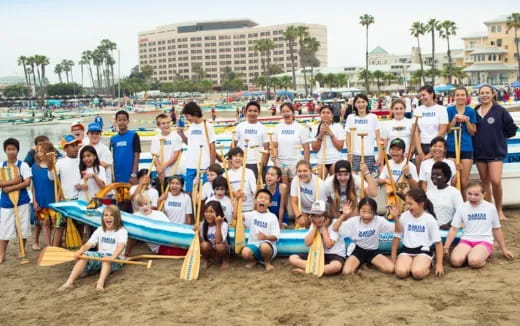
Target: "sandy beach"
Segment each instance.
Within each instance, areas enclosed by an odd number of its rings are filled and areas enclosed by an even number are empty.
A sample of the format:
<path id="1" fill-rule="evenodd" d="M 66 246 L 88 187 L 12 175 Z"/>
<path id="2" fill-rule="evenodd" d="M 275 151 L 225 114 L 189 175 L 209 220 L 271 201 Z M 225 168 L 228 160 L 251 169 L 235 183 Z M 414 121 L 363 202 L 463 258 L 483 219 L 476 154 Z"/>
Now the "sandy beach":
<path id="1" fill-rule="evenodd" d="M 399 325 L 407 324 L 418 325 L 448 324 L 453 325 L 518 325 L 520 321 L 520 280 L 517 272 L 520 268 L 520 258 L 509 262 L 503 258 L 495 245 L 495 257 L 482 270 L 454 269 L 445 264 L 445 275 L 441 280 L 432 275 L 422 281 L 400 280 L 365 267 L 352 277 L 345 278 L 337 276 L 320 278 L 292 274 L 286 257 L 275 259 L 275 271 L 265 274 L 261 266 L 249 271 L 241 260 L 234 259 L 229 270 L 223 271 L 214 266 L 200 272 L 199 280 L 191 282 L 181 281 L 179 277 L 182 261 L 154 261 L 152 269 L 146 270 L 139 266 L 128 266 L 110 276 L 104 293 L 95 292 L 96 275 L 78 279 L 74 289 L 66 293 L 57 293 L 56 289 L 63 284 L 72 267 L 72 262 L 45 268 L 36 266 L 38 252 L 27 249 L 32 264 L 20 265 L 16 258 L 17 247 L 14 241 L 9 244 L 7 261 L 0 265 L 0 325 L 40 324 L 53 325 L 80 324 L 87 325 L 158 324 L 214 324 L 218 322 L 230 325 Z M 510 250 L 519 258 L 520 252 L 520 210 L 505 210 L 509 218 L 503 225 L 506 241 Z M 146 249 L 141 245 L 133 253 L 138 254 Z"/>

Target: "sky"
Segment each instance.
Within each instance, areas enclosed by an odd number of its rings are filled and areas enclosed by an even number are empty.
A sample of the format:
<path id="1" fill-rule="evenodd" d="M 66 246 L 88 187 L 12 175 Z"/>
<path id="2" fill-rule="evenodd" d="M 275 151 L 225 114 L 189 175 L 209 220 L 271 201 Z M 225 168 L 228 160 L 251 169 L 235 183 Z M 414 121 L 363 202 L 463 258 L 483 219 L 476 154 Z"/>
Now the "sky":
<path id="1" fill-rule="evenodd" d="M 0 0 L 0 77 L 11 76 L 23 76 L 23 69 L 17 65 L 17 57 L 41 54 L 50 58 L 51 65 L 47 68 L 50 82 L 57 82 L 57 76 L 53 73 L 54 65 L 66 58 L 78 62 L 82 51 L 95 48 L 101 40 L 107 38 L 117 43 L 121 56 L 121 76 L 125 77 L 138 62 L 137 47 L 137 33 L 153 29 L 157 26 L 184 22 L 248 18 L 262 25 L 270 25 L 295 22 L 315 23 L 326 25 L 328 34 L 328 56 L 329 66 L 360 65 L 364 64 L 365 40 L 364 28 L 359 24 L 359 16 L 368 13 L 375 17 L 375 23 L 369 27 L 369 50 L 379 45 L 391 53 L 399 54 L 410 53 L 411 47 L 416 45 L 416 39 L 409 35 L 409 29 L 413 21 L 425 22 L 431 18 L 454 21 L 458 27 L 457 35 L 452 42 L 452 48 L 463 48 L 463 42 L 460 37 L 471 33 L 485 31 L 484 21 L 520 10 L 519 0 L 475 1 L 438 0 L 431 1 L 409 0 L 396 1 L 306 0 L 219 1 L 181 0 L 124 0 L 91 0 L 87 1 L 79 0 Z M 431 36 L 426 36 L 421 39 L 423 51 L 431 51 Z M 436 39 L 436 50 L 446 51 L 446 40 Z M 73 71 L 75 81 L 81 80 L 79 64 Z"/>

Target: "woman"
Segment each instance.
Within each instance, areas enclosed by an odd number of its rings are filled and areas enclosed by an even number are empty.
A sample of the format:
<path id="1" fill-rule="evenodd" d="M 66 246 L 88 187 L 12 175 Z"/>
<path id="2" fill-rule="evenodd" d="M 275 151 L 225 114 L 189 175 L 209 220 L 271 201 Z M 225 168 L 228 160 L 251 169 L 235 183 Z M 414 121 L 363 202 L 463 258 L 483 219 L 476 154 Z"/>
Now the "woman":
<path id="1" fill-rule="evenodd" d="M 343 148 L 345 139 L 345 133 L 341 124 L 333 122 L 333 109 L 329 106 L 325 105 L 319 110 L 321 122 L 312 129 L 312 150 L 316 152 L 319 164 L 318 168 L 319 168 L 321 178 L 325 179 L 328 173 L 333 173 L 332 167 L 335 162 L 341 159 L 341 152 Z M 323 176 L 321 171 L 325 171 Z M 321 145 L 325 142 L 325 146 Z"/>
<path id="2" fill-rule="evenodd" d="M 507 138 L 513 137 L 516 133 L 517 127 L 509 113 L 504 108 L 493 101 L 493 97 L 496 95 L 494 90 L 491 85 L 484 85 L 479 88 L 480 104 L 476 108 L 478 128 L 473 139 L 474 156 L 477 166 L 481 181 L 485 189 L 485 200 L 490 201 L 492 192 L 495 205 L 499 214 L 500 221 L 506 219 L 502 209 L 502 184 L 501 184 L 503 165 L 503 161 L 507 154 Z"/>
<path id="3" fill-rule="evenodd" d="M 469 181 L 470 172 L 473 162 L 473 149 L 472 138 L 477 130 L 476 123 L 477 122 L 475 110 L 465 104 L 468 94 L 466 88 L 462 87 L 458 87 L 454 92 L 455 105 L 447 108 L 448 118 L 450 122 L 448 127 L 447 148 L 447 157 L 456 163 L 455 142 L 453 128 L 458 127 L 463 128 L 461 129 L 460 150 L 460 158 L 461 166 L 459 171 L 461 180 L 461 191 L 464 197 L 464 190 Z"/>
<path id="4" fill-rule="evenodd" d="M 416 109 L 415 114 L 419 116 L 418 125 L 418 130 L 420 138 L 420 144 L 417 140 L 416 145 L 418 155 L 416 159 L 417 167 L 419 170 L 422 161 L 431 157 L 430 152 L 430 143 L 432 139 L 438 136 L 444 137 L 447 131 L 449 121 L 446 108 L 435 103 L 436 96 L 432 86 L 423 86 L 419 91 L 419 95 L 422 105 Z"/>
<path id="5" fill-rule="evenodd" d="M 393 101 L 390 108 L 391 116 L 392 120 L 384 126 L 381 130 L 381 136 L 384 143 L 384 148 L 387 148 L 387 152 L 390 153 L 390 149 L 388 146 L 394 139 L 398 138 L 402 139 L 405 143 L 405 148 L 408 150 L 403 154 L 406 158 L 407 153 L 410 149 L 412 128 L 413 124 L 412 120 L 405 117 L 406 107 L 406 102 L 400 99 L 396 99 L 398 100 Z"/>
<path id="6" fill-rule="evenodd" d="M 281 105 L 280 109 L 283 119 L 274 129 L 273 137 L 272 162 L 282 170 L 282 182 L 287 185 L 291 183 L 296 171 L 296 164 L 300 157 L 300 152 L 302 148 L 304 152 L 304 160 L 310 160 L 310 153 L 308 141 L 309 137 L 307 129 L 296 121 L 294 117 L 294 108 L 292 103 L 286 102 Z"/>

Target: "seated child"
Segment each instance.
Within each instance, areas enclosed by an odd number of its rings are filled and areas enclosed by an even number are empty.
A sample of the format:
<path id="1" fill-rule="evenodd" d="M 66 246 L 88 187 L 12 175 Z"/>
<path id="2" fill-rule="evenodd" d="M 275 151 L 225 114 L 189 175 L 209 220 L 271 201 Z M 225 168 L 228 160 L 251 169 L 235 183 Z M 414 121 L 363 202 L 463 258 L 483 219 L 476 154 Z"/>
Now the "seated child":
<path id="1" fill-rule="evenodd" d="M 203 266 L 207 268 L 209 259 L 219 259 L 222 261 L 221 266 L 222 269 L 229 267 L 230 248 L 228 241 L 228 224 L 223 217 L 223 211 L 219 201 L 210 201 L 206 203 L 204 213 L 204 219 L 201 224 L 199 229 L 201 242 L 201 253 L 203 261 Z"/>

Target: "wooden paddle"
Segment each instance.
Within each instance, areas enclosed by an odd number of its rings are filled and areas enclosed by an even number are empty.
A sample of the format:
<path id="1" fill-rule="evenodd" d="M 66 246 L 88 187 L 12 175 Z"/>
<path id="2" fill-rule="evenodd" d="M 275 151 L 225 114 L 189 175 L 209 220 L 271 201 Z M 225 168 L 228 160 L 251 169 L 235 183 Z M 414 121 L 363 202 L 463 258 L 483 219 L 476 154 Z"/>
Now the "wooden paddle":
<path id="1" fill-rule="evenodd" d="M 184 259 L 183 264 L 181 269 L 180 278 L 184 280 L 194 280 L 198 279 L 200 268 L 200 239 L 198 227 L 199 227 L 200 213 L 200 201 L 201 185 L 202 181 L 200 177 L 200 170 L 202 158 L 203 146 L 204 145 L 200 145 L 199 154 L 197 165 L 197 170 L 196 177 L 199 181 L 197 185 L 197 190 L 193 192 L 194 203 L 195 225 L 195 233 L 191 243 L 188 251 Z"/>
<path id="2" fill-rule="evenodd" d="M 349 129 L 350 133 L 350 137 L 348 138 L 350 143 L 349 151 L 347 155 L 350 154 L 352 154 L 353 156 L 354 150 L 354 146 L 355 134 L 356 128 L 354 127 L 350 127 Z M 347 157 L 348 159 L 348 156 Z"/>
<path id="3" fill-rule="evenodd" d="M 364 133 L 360 133 L 356 134 L 360 137 L 361 137 L 361 155 L 360 164 L 364 164 L 365 163 L 364 150 L 364 137 L 368 135 L 367 134 L 366 132 L 362 132 Z M 365 188 L 364 190 L 365 176 L 363 172 L 361 174 L 361 182 L 360 186 L 361 190 L 361 199 L 365 197 Z"/>
<path id="4" fill-rule="evenodd" d="M 161 166 L 161 168 L 164 164 L 164 151 L 165 139 L 166 138 L 162 137 L 159 139 L 160 145 L 159 159 Z M 163 183 L 164 179 L 162 180 L 158 175 L 160 184 L 159 186 L 161 190 L 161 193 L 164 193 L 164 185 Z M 163 168 L 163 172 L 164 174 L 164 170 Z"/>
<path id="5" fill-rule="evenodd" d="M 324 180 L 326 176 L 326 163 L 325 165 L 326 159 L 326 137 L 323 137 L 322 142 L 321 148 L 322 150 L 322 161 L 321 172 L 321 176 Z"/>
<path id="6" fill-rule="evenodd" d="M 127 258 L 127 261 L 131 261 L 145 259 L 169 259 L 174 260 L 181 259 L 185 259 L 185 256 L 165 255 L 158 255 L 144 254 L 142 255 L 138 255 Z"/>
<path id="7" fill-rule="evenodd" d="M 172 176 L 176 175 L 177 170 L 181 160 L 183 152 L 183 149 L 181 149 L 173 168 L 172 172 Z M 164 200 L 159 203 L 158 210 L 161 211 L 164 206 L 165 200 Z M 169 183 L 168 183 L 163 193 L 167 193 L 169 190 Z"/>
<path id="8" fill-rule="evenodd" d="M 323 243 L 320 231 L 318 229 L 314 238 L 311 246 L 309 250 L 306 262 L 305 273 L 314 275 L 318 277 L 322 277 L 324 270 L 324 250 Z"/>
<path id="9" fill-rule="evenodd" d="M 25 249 L 25 244 L 23 238 L 20 218 L 18 208 L 19 194 L 19 190 L 15 191 L 8 192 L 8 197 L 10 200 L 12 202 L 15 216 L 15 224 L 17 233 L 17 237 L 19 248 L 19 252 L 21 259 L 20 264 L 26 264 L 30 262 L 26 254 Z M 2 179 L 7 181 L 12 180 L 18 177 L 19 175 L 18 167 L 15 165 L 8 165 L 7 167 L 1 168 L 2 174 Z"/>
<path id="10" fill-rule="evenodd" d="M 244 227 L 242 211 L 243 197 L 240 197 L 238 201 L 236 212 L 235 237 L 235 252 L 238 256 L 245 245 L 245 231 Z M 242 165 L 241 177 L 240 188 L 243 192 L 244 185 L 246 166 L 248 150 L 248 139 L 245 139 L 245 147 L 243 160 Z"/>
<path id="11" fill-rule="evenodd" d="M 460 160 L 461 142 L 461 134 L 462 130 L 461 127 L 454 127 L 452 128 L 451 128 L 454 134 L 455 151 L 456 161 L 457 166 L 461 165 L 460 164 Z M 456 188 L 460 191 L 462 190 L 461 183 L 461 176 L 460 171 L 457 171 L 456 178 Z"/>
<path id="12" fill-rule="evenodd" d="M 271 158 L 274 166 L 277 166 L 277 163 L 275 159 L 272 158 L 274 157 L 273 153 L 275 149 L 274 150 L 273 135 L 273 131 L 269 130 L 268 133 L 270 144 L 270 148 L 269 146 Z"/>
<path id="13" fill-rule="evenodd" d="M 236 147 L 235 142 L 235 138 L 236 132 L 234 129 L 232 132 L 232 138 L 230 146 L 230 149 L 234 147 Z"/>
<path id="14" fill-rule="evenodd" d="M 410 141 L 410 145 L 408 151 L 408 153 L 406 159 L 406 163 L 407 165 L 409 161 L 410 163 L 410 160 L 414 150 L 415 150 L 415 135 L 417 131 L 418 121 L 418 119 L 422 116 L 416 115 L 414 115 L 415 120 L 412 129 Z"/>
<path id="15" fill-rule="evenodd" d="M 220 145 L 221 155 L 223 159 L 222 161 L 225 173 L 226 180 L 231 201 L 234 203 L 235 200 L 234 197 L 231 187 L 229 176 L 228 167 L 228 160 L 225 156 L 223 152 L 223 149 L 224 145 Z"/>
<path id="16" fill-rule="evenodd" d="M 74 252 L 63 248 L 58 247 L 48 246 L 42 250 L 37 262 L 37 266 L 51 266 L 68 262 L 75 261 Z M 148 269 L 150 269 L 152 265 L 152 260 L 149 260 L 147 263 L 143 262 L 139 262 L 124 260 L 114 259 L 113 262 L 116 263 L 145 266 Z M 89 260 L 103 261 L 103 258 L 86 256 L 87 255 L 82 255 L 78 258 Z"/>
<path id="17" fill-rule="evenodd" d="M 263 189 L 264 185 L 262 178 L 262 167 L 261 163 L 258 159 L 258 155 L 259 147 L 258 145 L 254 145 L 250 147 L 254 152 L 255 158 L 256 163 L 258 172 L 257 183 L 257 190 Z"/>
<path id="18" fill-rule="evenodd" d="M 386 185 L 387 205 L 388 206 L 393 206 L 394 204 L 398 204 L 403 205 L 402 199 L 398 196 L 396 184 L 392 173 L 387 154 L 386 153 L 386 149 L 382 149 L 384 150 L 384 163 L 387 170 L 387 173 L 390 179 L 391 184 L 390 185 L 391 190 L 389 192 L 388 189 L 388 185 Z M 388 213 L 387 218 L 387 219 L 391 220 L 397 218 L 389 214 Z"/>

